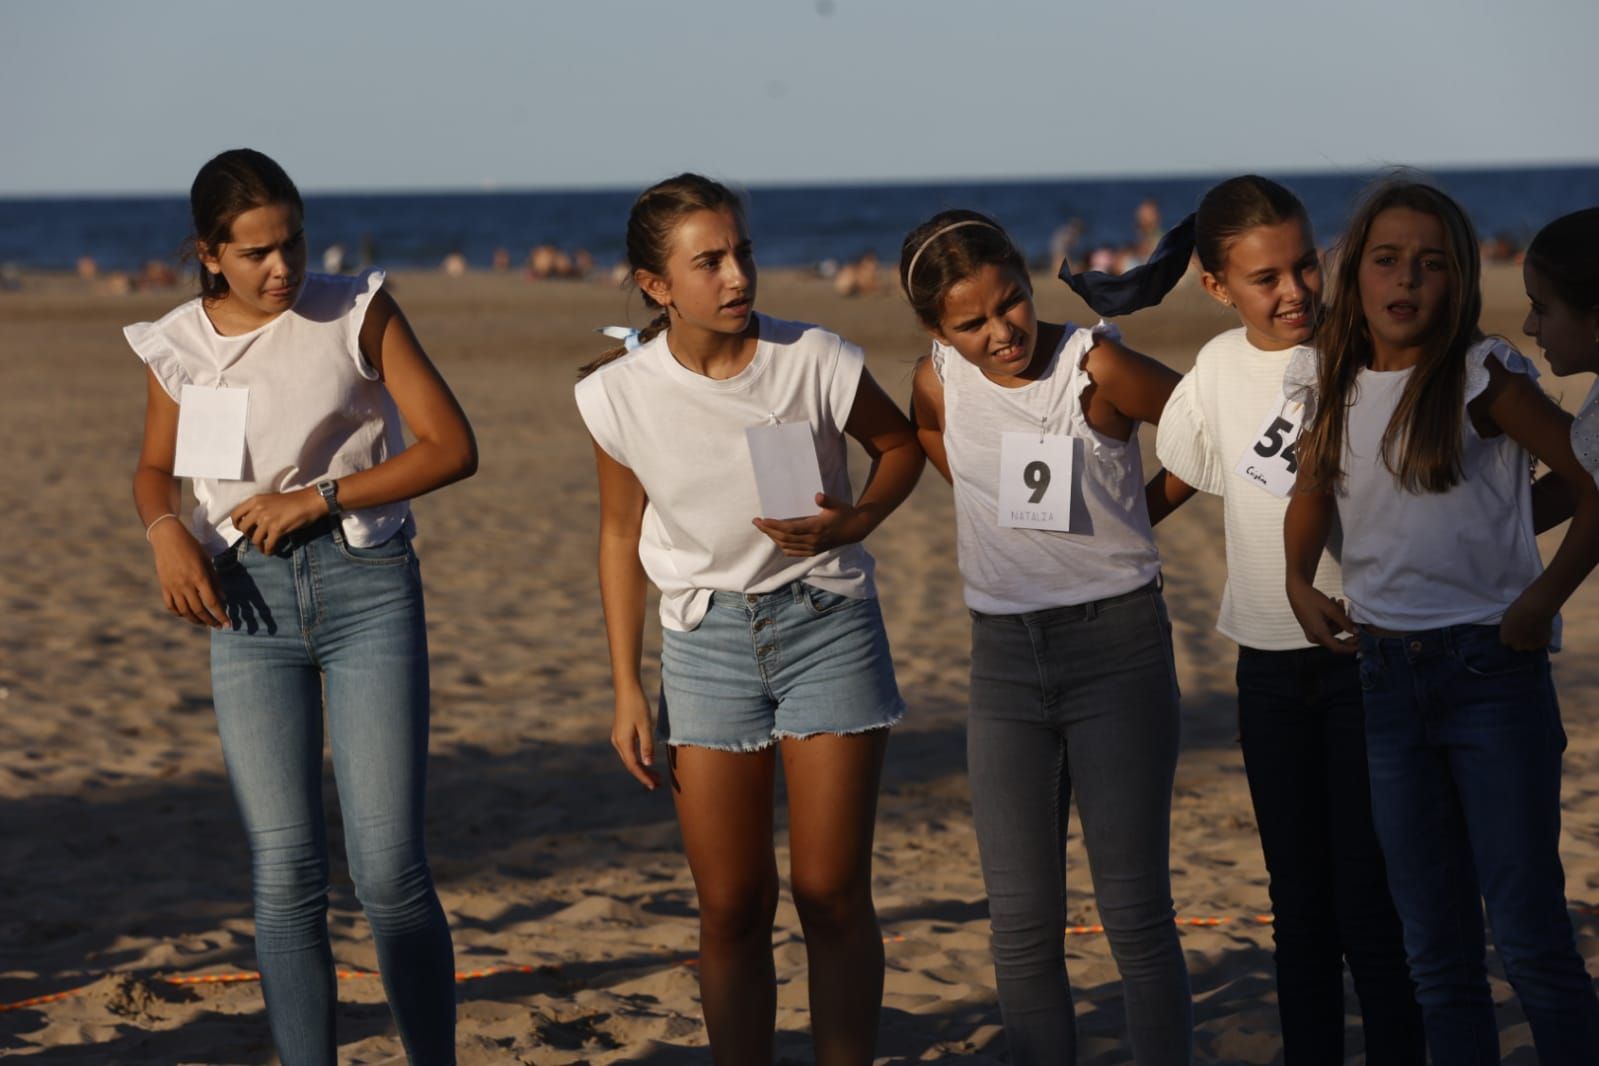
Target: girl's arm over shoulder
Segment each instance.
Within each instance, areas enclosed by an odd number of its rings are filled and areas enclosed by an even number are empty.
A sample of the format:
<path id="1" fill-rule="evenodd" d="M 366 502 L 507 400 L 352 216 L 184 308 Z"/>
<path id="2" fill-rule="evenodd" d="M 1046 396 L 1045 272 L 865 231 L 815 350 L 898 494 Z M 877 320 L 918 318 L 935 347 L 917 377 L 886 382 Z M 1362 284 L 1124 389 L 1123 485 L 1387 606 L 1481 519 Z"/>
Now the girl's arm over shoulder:
<path id="1" fill-rule="evenodd" d="M 179 484 L 172 474 L 176 445 L 179 406 L 163 389 L 153 370 L 146 369 L 147 397 L 144 434 L 139 461 L 132 479 L 135 503 L 152 549 L 164 603 L 168 610 L 194 624 L 222 629 L 227 623 L 223 599 L 209 556 L 177 515 L 181 497 Z"/>
<path id="2" fill-rule="evenodd" d="M 399 307 L 385 291 L 379 289 L 370 302 L 360 335 L 361 354 L 378 371 L 415 443 L 374 467 L 336 479 L 340 507 L 350 511 L 413 498 L 474 474 L 478 460 L 477 445 L 468 420 L 444 380 L 428 358 Z M 291 492 L 258 494 L 237 506 L 230 515 L 236 527 L 263 550 L 270 553 L 280 537 L 327 514 L 327 507 L 313 486 Z"/>
<path id="3" fill-rule="evenodd" d="M 917 437 L 927 457 L 948 483 L 953 483 L 944 444 L 944 386 L 933 363 L 933 357 L 929 354 L 918 360 L 913 377 L 911 417 Z"/>
<path id="4" fill-rule="evenodd" d="M 1134 422 L 1157 424 L 1168 398 L 1182 376 L 1157 360 L 1137 352 L 1108 337 L 1100 337 L 1085 357 L 1084 366 L 1094 383 L 1084 397 L 1085 415 L 1096 430 L 1124 440 L 1131 436 Z"/>
<path id="5" fill-rule="evenodd" d="M 834 500 L 821 493 L 816 494 L 821 513 L 804 518 L 785 520 L 754 519 L 754 525 L 773 540 L 787 556 L 810 556 L 865 539 L 909 494 L 919 478 L 925 458 L 914 427 L 866 370 L 862 372 L 844 431 L 859 442 L 873 461 L 865 484 L 855 504 Z"/>
<path id="6" fill-rule="evenodd" d="M 613 726 L 610 740 L 629 773 L 652 791 L 659 783 L 654 767 L 653 718 L 640 675 L 643 625 L 647 579 L 639 556 L 639 544 L 647 496 L 633 471 L 616 461 L 595 442 L 594 447 L 600 495 L 600 525 L 598 567 L 613 686 Z"/>
<path id="7" fill-rule="evenodd" d="M 1507 370 L 1495 359 L 1487 360 L 1490 384 L 1472 405 L 1474 419 L 1485 415 L 1491 423 L 1545 464 L 1561 479 L 1573 497 L 1573 517 L 1559 548 L 1544 571 L 1507 610 L 1500 624 L 1500 639 L 1508 647 L 1534 650 L 1548 645 L 1554 615 L 1599 562 L 1599 488 L 1572 451 L 1570 440 L 1571 416 L 1546 396 L 1528 376 Z"/>

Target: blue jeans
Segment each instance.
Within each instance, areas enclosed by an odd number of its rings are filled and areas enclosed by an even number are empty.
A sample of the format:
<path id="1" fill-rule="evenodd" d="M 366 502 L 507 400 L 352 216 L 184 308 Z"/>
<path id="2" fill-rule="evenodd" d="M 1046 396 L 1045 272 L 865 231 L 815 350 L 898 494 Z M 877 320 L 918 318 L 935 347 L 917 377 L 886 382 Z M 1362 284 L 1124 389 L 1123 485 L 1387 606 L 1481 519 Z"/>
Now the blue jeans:
<path id="1" fill-rule="evenodd" d="M 1167 616 L 1160 593 L 1153 586 L 1092 603 L 1016 615 L 974 615 L 967 758 L 976 829 L 990 910 L 996 983 L 1011 1061 L 1019 1066 L 1059 1066 L 1076 1061 L 1075 1018 L 1065 966 L 1065 847 L 1069 806 L 1074 790 L 1099 911 L 1122 981 L 1130 1045 L 1139 1066 L 1174 1066 L 1191 1062 L 1193 1017 L 1186 965 L 1174 919 L 1169 870 L 1170 807 L 1178 746 L 1178 696 Z"/>
<path id="2" fill-rule="evenodd" d="M 1243 757 L 1270 882 L 1278 998 L 1286 1066 L 1332 1066 L 1344 1062 L 1344 965 L 1346 958 L 1360 1004 L 1368 1066 L 1422 1066 L 1426 1055 L 1422 1018 L 1406 963 L 1400 921 L 1388 889 L 1385 866 L 1372 819 L 1360 681 L 1355 658 L 1318 647 L 1272 651 L 1240 647 L 1236 676 Z"/>
<path id="3" fill-rule="evenodd" d="M 334 1066 L 336 984 L 327 923 L 329 860 L 321 791 L 324 695 L 352 878 L 372 929 L 387 997 L 412 1064 L 454 1063 L 453 945 L 423 851 L 423 818 L 429 688 L 420 569 L 404 532 L 371 549 L 351 548 L 339 534 L 324 534 L 273 555 L 229 549 L 215 560 L 232 627 L 212 633 L 211 654 L 213 694 L 225 762 L 250 843 L 253 863 L 256 946 L 272 1037 L 285 1066 Z"/>
<path id="4" fill-rule="evenodd" d="M 1575 943 L 1566 901 L 1564 873 L 1559 856 L 1561 758 L 1566 743 L 1546 652 L 1515 652 L 1499 642 L 1497 626 L 1462 625 L 1393 637 L 1361 636 L 1360 659 L 1373 809 L 1434 1062 L 1453 1066 L 1499 1063 L 1499 1040 L 1484 969 L 1483 900 L 1506 974 L 1521 1001 L 1543 1066 L 1599 1063 L 1599 999 Z"/>

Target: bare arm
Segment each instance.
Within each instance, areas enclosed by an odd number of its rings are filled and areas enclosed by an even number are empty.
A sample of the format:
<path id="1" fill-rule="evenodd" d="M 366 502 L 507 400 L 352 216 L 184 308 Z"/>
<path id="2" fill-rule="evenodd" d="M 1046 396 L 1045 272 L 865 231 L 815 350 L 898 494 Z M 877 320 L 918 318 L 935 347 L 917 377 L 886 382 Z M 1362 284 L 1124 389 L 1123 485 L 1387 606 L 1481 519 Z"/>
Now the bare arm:
<path id="1" fill-rule="evenodd" d="M 1168 470 L 1160 469 L 1145 487 L 1146 504 L 1152 526 L 1157 524 L 1196 494 L 1198 490 L 1184 482 Z"/>
<path id="2" fill-rule="evenodd" d="M 647 788 L 653 790 L 659 783 L 653 767 L 653 719 L 640 676 L 643 625 L 647 579 L 638 553 L 646 497 L 644 489 L 632 470 L 613 459 L 596 443 L 594 447 L 600 493 L 601 514 L 598 559 L 599 580 L 609 649 L 614 702 L 612 743 L 627 770 Z"/>
<path id="3" fill-rule="evenodd" d="M 945 411 L 944 404 L 944 387 L 933 365 L 932 356 L 925 356 L 917 362 L 913 378 L 911 416 L 917 438 L 928 458 L 947 482 L 953 484 L 944 442 Z"/>
<path id="4" fill-rule="evenodd" d="M 1576 496 L 1560 475 L 1547 473 L 1535 481 L 1532 488 L 1532 506 L 1535 534 L 1541 534 L 1571 519 L 1575 513 Z"/>
<path id="5" fill-rule="evenodd" d="M 910 493 L 920 476 L 925 458 L 913 426 L 864 369 L 844 431 L 859 442 L 873 461 L 864 487 L 854 505 L 818 494 L 819 515 L 787 520 L 754 519 L 754 524 L 789 556 L 810 556 L 865 539 Z"/>
<path id="6" fill-rule="evenodd" d="M 1093 380 L 1092 391 L 1085 396 L 1085 413 L 1091 426 L 1098 431 L 1122 440 L 1130 439 L 1134 423 L 1158 424 L 1167 400 L 1182 376 L 1157 360 L 1132 350 L 1108 338 L 1100 338 L 1085 358 L 1085 367 Z"/>
<path id="7" fill-rule="evenodd" d="M 1519 649 L 1545 648 L 1550 640 L 1553 616 L 1599 562 L 1599 488 L 1577 459 L 1570 445 L 1571 417 L 1537 388 L 1530 378 L 1504 369 L 1496 360 L 1489 359 L 1490 385 L 1479 399 L 1493 423 L 1561 478 L 1574 498 L 1572 519 L 1559 548 L 1542 574 L 1508 608 L 1500 625 L 1500 638 L 1505 645 Z"/>
<path id="8" fill-rule="evenodd" d="M 1318 563 L 1325 548 L 1335 513 L 1335 503 L 1330 493 L 1310 486 L 1302 470 L 1299 484 L 1290 498 L 1284 524 L 1287 593 L 1290 605 L 1307 639 L 1336 652 L 1352 654 L 1357 650 L 1355 637 L 1338 637 L 1339 632 L 1354 634 L 1355 626 L 1340 603 L 1316 589 L 1313 584 Z"/>
<path id="9" fill-rule="evenodd" d="M 470 424 L 446 383 L 426 355 L 401 310 L 387 293 L 380 290 L 372 299 L 360 336 L 361 352 L 378 371 L 415 443 L 371 468 L 337 479 L 339 505 L 350 511 L 417 497 L 473 474 L 478 466 L 477 446 Z M 236 506 L 231 516 L 236 527 L 263 550 L 270 552 L 280 537 L 325 515 L 326 507 L 313 486 L 286 493 L 264 493 Z"/>
<path id="10" fill-rule="evenodd" d="M 209 557 L 181 519 L 163 516 L 177 514 L 181 496 L 179 483 L 172 473 L 177 435 L 178 404 L 165 393 L 153 371 L 147 370 L 147 399 L 144 433 L 140 457 L 133 478 L 133 493 L 140 520 L 145 524 L 166 608 L 191 623 L 219 628 L 227 624 L 221 593 Z"/>

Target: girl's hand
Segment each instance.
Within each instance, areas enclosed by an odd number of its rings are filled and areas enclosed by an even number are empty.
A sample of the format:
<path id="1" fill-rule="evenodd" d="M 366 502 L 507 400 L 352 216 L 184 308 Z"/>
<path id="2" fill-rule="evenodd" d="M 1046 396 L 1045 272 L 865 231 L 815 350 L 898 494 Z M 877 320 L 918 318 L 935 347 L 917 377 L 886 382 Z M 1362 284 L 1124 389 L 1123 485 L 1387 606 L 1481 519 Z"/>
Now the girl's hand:
<path id="1" fill-rule="evenodd" d="M 618 693 L 615 702 L 611 742 L 629 773 L 652 792 L 659 784 L 659 775 L 654 769 L 653 717 L 646 700 L 641 692 L 625 694 Z"/>
<path id="2" fill-rule="evenodd" d="M 287 493 L 266 493 L 253 496 L 234 508 L 230 515 L 235 528 L 265 554 L 271 554 L 282 536 L 310 524 L 328 513 L 326 504 L 313 486 Z"/>
<path id="3" fill-rule="evenodd" d="M 1555 609 L 1547 603 L 1536 587 L 1529 587 L 1507 609 L 1500 622 L 1499 639 L 1505 646 L 1518 651 L 1533 651 L 1547 648 L 1552 638 L 1552 626 Z"/>
<path id="4" fill-rule="evenodd" d="M 754 519 L 753 524 L 772 540 L 787 556 L 804 557 L 816 555 L 862 539 L 857 529 L 858 510 L 848 503 L 835 501 L 823 493 L 817 493 L 815 499 L 821 510 L 817 515 L 791 520 Z"/>
<path id="5" fill-rule="evenodd" d="M 194 537 L 177 521 L 166 521 L 154 527 L 150 534 L 163 601 L 167 609 L 193 624 L 221 629 L 228 625 L 223 599 L 211 561 Z"/>
<path id="6" fill-rule="evenodd" d="M 1357 651 L 1357 638 L 1353 635 L 1356 627 L 1348 615 L 1342 601 L 1332 599 L 1310 585 L 1302 582 L 1290 582 L 1287 591 L 1290 605 L 1307 639 L 1337 653 L 1352 654 Z M 1340 637 L 1339 633 L 1349 633 L 1348 637 Z"/>

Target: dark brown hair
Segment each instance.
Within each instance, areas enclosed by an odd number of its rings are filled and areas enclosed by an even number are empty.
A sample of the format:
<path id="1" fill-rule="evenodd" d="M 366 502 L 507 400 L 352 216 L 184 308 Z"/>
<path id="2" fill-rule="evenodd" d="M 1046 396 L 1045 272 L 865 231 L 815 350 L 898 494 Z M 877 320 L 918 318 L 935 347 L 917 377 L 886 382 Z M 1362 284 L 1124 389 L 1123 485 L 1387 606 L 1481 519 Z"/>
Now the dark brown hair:
<path id="1" fill-rule="evenodd" d="M 901 246 L 899 271 L 902 288 L 918 319 L 929 329 L 936 329 L 941 318 L 943 301 L 950 288 L 989 265 L 1013 268 L 1025 285 L 1031 286 L 1025 259 L 1001 227 L 986 215 L 970 210 L 950 210 L 939 213 L 907 234 Z"/>
<path id="2" fill-rule="evenodd" d="M 1463 210 L 1443 192 L 1419 181 L 1391 179 L 1372 186 L 1358 207 L 1338 248 L 1333 298 L 1316 342 L 1320 355 L 1316 392 L 1316 409 L 1303 432 L 1297 455 L 1315 486 L 1331 489 L 1342 477 L 1348 412 L 1359 371 L 1370 364 L 1374 345 L 1362 308 L 1358 279 L 1367 239 L 1376 217 L 1392 208 L 1405 208 L 1438 218 L 1444 232 L 1450 284 L 1447 302 L 1402 393 L 1380 445 L 1382 461 L 1406 491 L 1440 493 L 1452 488 L 1460 479 L 1467 350 L 1481 338 L 1480 250 L 1474 228 Z"/>
<path id="3" fill-rule="evenodd" d="M 1599 206 L 1564 215 L 1541 228 L 1527 249 L 1526 259 L 1549 283 L 1561 300 L 1574 309 L 1584 311 L 1599 307 Z"/>
<path id="4" fill-rule="evenodd" d="M 222 152 L 203 165 L 191 185 L 190 202 L 193 230 L 190 241 L 196 254 L 201 250 L 214 257 L 220 246 L 232 240 L 231 227 L 237 217 L 255 208 L 277 204 L 287 205 L 303 216 L 303 205 L 299 191 L 284 170 L 268 156 L 252 149 L 242 148 Z M 202 263 L 198 269 L 202 297 L 217 298 L 227 294 L 228 283 L 221 273 L 212 274 Z"/>
<path id="5" fill-rule="evenodd" d="M 679 224 L 688 216 L 703 210 L 729 210 L 743 223 L 744 216 L 743 204 L 738 195 L 721 183 L 695 173 L 683 173 L 651 186 L 639 195 L 631 207 L 626 234 L 626 255 L 631 274 L 641 271 L 664 276 L 674 234 Z M 637 342 L 643 345 L 669 326 L 669 314 L 645 292 L 641 292 L 645 306 L 658 312 L 639 334 Z M 629 351 L 625 344 L 602 353 L 579 369 L 580 379 Z"/>
<path id="6" fill-rule="evenodd" d="M 1248 174 L 1226 180 L 1211 188 L 1202 199 L 1195 214 L 1195 250 L 1203 269 L 1211 275 L 1219 276 L 1223 273 L 1230 244 L 1257 227 L 1277 225 L 1294 220 L 1302 220 L 1309 231 L 1308 215 L 1300 200 L 1284 186 L 1258 175 Z"/>

